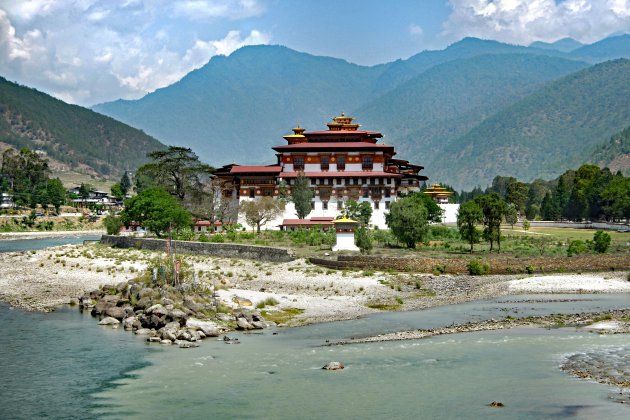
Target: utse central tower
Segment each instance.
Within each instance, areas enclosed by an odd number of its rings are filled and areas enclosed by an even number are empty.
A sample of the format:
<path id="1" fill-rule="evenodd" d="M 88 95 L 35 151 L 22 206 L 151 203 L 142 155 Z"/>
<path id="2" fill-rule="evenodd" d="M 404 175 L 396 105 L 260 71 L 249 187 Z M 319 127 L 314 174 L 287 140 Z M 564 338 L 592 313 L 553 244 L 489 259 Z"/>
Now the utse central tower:
<path id="1" fill-rule="evenodd" d="M 360 125 L 353 122 L 353 118 L 342 114 L 329 122 L 327 130 L 309 132 L 300 127 L 293 128 L 293 134 L 283 136 L 287 144 L 273 147 L 277 157 L 277 164 L 262 166 L 245 166 L 231 164 L 218 169 L 215 175 L 225 181 L 230 188 L 225 193 L 240 201 L 254 200 L 267 196 L 278 197 L 280 183 L 285 182 L 289 193 L 299 173 L 303 173 L 308 179 L 314 194 L 311 204 L 312 209 L 306 221 L 295 222 L 297 215 L 293 203 L 287 203 L 284 214 L 275 221 L 267 224 L 268 229 L 291 225 L 290 220 L 302 226 L 316 225 L 340 215 L 347 200 L 370 203 L 373 210 L 371 225 L 386 229 L 385 214 L 400 194 L 420 190 L 420 185 L 429 178 L 419 174 L 423 167 L 394 157 L 396 153 L 393 146 L 377 142 L 383 137 L 382 133 L 361 130 Z M 247 226 L 245 220 L 238 220 L 242 225 Z"/>

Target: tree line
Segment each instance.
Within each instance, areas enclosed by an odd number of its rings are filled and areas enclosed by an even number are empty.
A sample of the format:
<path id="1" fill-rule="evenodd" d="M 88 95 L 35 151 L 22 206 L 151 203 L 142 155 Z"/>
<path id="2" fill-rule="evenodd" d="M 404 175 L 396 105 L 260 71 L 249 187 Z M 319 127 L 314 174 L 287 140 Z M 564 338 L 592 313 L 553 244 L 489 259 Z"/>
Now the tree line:
<path id="1" fill-rule="evenodd" d="M 469 192 L 463 191 L 454 195 L 454 200 L 463 204 L 485 194 L 495 193 L 507 203 L 513 206 L 521 217 L 529 219 L 582 221 L 587 220 L 603 220 L 611 222 L 630 219 L 630 177 L 626 177 L 619 171 L 614 174 L 608 169 L 591 164 L 584 164 L 576 170 L 568 170 L 554 180 L 548 181 L 538 179 L 529 183 L 520 181 L 513 177 L 496 176 L 491 185 L 485 191 L 478 187 Z"/>

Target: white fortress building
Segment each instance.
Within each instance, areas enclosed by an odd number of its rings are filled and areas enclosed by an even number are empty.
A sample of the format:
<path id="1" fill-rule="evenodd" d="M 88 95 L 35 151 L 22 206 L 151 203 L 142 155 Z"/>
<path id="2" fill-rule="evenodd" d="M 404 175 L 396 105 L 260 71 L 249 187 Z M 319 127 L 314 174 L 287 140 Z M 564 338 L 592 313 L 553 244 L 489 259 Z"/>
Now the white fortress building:
<path id="1" fill-rule="evenodd" d="M 218 169 L 215 175 L 225 181 L 225 194 L 242 202 L 246 200 L 255 200 L 265 196 L 280 197 L 282 185 L 286 185 L 288 194 L 297 177 L 301 172 L 308 179 L 314 194 L 308 219 L 334 218 L 341 214 L 347 201 L 368 202 L 373 209 L 371 225 L 386 230 L 385 216 L 391 204 L 402 193 L 419 191 L 422 182 L 427 181 L 427 177 L 418 173 L 424 168 L 394 157 L 396 153 L 393 146 L 377 142 L 383 137 L 382 133 L 361 130 L 351 117 L 342 114 L 327 124 L 328 130 L 307 132 L 301 127 L 293 128 L 293 134 L 284 136 L 287 144 L 273 147 L 278 161 L 274 164 L 265 166 L 245 166 L 231 164 Z M 278 229 L 285 219 L 295 219 L 297 215 L 293 203 L 287 203 L 284 214 L 265 226 L 269 229 Z M 303 226 L 314 225 L 311 221 L 306 220 Z M 238 223 L 248 226 L 240 217 Z"/>

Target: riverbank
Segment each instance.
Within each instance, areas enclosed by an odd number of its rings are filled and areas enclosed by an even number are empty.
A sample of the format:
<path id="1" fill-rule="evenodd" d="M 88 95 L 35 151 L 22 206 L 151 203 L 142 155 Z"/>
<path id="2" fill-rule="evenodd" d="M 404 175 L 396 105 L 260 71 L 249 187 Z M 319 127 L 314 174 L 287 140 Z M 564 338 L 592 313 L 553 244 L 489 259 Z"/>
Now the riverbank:
<path id="1" fill-rule="evenodd" d="M 452 275 L 439 275 L 341 270 L 327 270 L 300 260 L 284 263 L 275 263 L 204 256 L 189 256 L 184 258 L 196 274 L 199 281 L 214 289 L 223 304 L 235 309 L 244 304 L 261 309 L 272 315 L 282 315 L 281 324 L 289 326 L 350 319 L 382 311 L 416 310 L 507 295 L 534 292 L 617 293 L 630 292 L 630 283 L 622 272 L 543 276 L 509 275 L 482 276 Z M 106 284 L 117 284 L 137 277 L 145 271 L 148 263 L 160 253 L 133 249 L 115 249 L 96 244 L 63 246 L 35 251 L 12 252 L 0 254 L 0 299 L 14 306 L 29 310 L 50 311 Z"/>
<path id="2" fill-rule="evenodd" d="M 105 233 L 105 230 L 82 230 L 60 231 L 41 231 L 19 232 L 6 232 L 0 233 L 0 240 L 14 240 L 37 239 L 41 239 L 83 235 L 101 235 Z"/>

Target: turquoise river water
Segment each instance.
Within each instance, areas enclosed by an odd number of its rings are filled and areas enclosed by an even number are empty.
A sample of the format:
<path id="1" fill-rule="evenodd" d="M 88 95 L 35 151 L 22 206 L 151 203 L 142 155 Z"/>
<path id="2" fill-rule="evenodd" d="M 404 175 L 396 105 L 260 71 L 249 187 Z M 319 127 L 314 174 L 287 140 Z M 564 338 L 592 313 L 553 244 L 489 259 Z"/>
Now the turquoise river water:
<path id="1" fill-rule="evenodd" d="M 601 335 L 570 329 L 523 329 L 460 334 L 421 340 L 322 348 L 325 341 L 414 328 L 428 328 L 472 320 L 555 313 L 571 313 L 629 307 L 630 294 L 512 296 L 415 312 L 380 314 L 356 320 L 314 325 L 292 329 L 266 330 L 261 334 L 229 334 L 240 338 L 241 345 L 227 345 L 217 340 L 205 340 L 199 348 L 185 349 L 146 343 L 129 332 L 96 326 L 96 320 L 68 307 L 49 314 L 27 313 L 0 304 L 0 418 L 238 418 L 242 419 L 265 418 L 568 418 L 601 419 L 630 418 L 630 407 L 608 400 L 614 388 L 574 378 L 558 368 L 566 356 L 579 352 L 598 352 L 615 347 L 630 353 L 630 335 Z M 329 361 L 342 361 L 347 369 L 333 372 L 320 370 Z M 505 403 L 505 408 L 491 408 L 486 405 L 495 400 Z"/>

